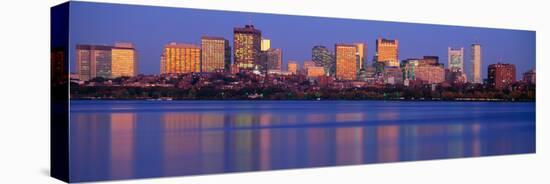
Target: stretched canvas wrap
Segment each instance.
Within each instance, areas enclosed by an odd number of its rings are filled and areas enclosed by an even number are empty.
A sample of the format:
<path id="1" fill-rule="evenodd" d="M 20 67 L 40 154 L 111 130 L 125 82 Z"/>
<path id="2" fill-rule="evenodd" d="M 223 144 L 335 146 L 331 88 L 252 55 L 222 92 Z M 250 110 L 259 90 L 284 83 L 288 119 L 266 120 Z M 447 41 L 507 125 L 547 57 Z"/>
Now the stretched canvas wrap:
<path id="1" fill-rule="evenodd" d="M 67 182 L 75 182 L 226 173 L 394 162 L 531 153 L 536 152 L 535 119 L 535 31 L 529 31 L 300 16 L 84 2 L 68 2 L 51 8 L 51 176 Z"/>

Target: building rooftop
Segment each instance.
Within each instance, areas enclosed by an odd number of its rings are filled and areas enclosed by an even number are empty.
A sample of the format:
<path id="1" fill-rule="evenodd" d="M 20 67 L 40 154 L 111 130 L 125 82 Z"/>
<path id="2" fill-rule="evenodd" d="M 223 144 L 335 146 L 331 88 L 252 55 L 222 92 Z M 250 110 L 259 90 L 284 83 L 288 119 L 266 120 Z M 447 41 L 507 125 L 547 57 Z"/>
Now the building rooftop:
<path id="1" fill-rule="evenodd" d="M 217 36 L 202 36 L 201 39 L 212 40 L 227 40 L 225 38 Z"/>
<path id="2" fill-rule="evenodd" d="M 165 47 L 170 48 L 201 48 L 198 45 L 189 43 L 182 43 L 170 42 L 170 43 L 165 45 Z"/>

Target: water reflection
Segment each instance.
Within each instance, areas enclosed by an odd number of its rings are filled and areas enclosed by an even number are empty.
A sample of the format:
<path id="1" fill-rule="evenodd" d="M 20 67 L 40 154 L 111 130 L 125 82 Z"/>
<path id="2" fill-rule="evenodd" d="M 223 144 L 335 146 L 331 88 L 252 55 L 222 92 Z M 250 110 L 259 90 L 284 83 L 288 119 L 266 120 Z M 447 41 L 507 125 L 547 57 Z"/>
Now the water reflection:
<path id="1" fill-rule="evenodd" d="M 471 104 L 450 104 L 434 107 L 434 104 L 411 104 L 370 102 L 348 105 L 334 102 L 326 104 L 295 102 L 262 102 L 258 104 L 239 104 L 220 102 L 151 103 L 143 102 L 122 103 L 108 102 L 97 103 L 75 102 L 71 106 L 70 148 L 71 164 L 71 180 L 76 181 L 85 181 L 215 173 L 356 164 L 492 155 L 535 152 L 534 104 L 510 103 L 509 107 L 495 106 L 490 103 L 478 105 L 474 112 L 476 116 L 469 118 L 460 113 L 442 113 L 441 108 L 468 108 Z M 441 121 L 436 117 L 447 117 L 448 121 Z M 164 111 L 155 111 L 147 109 L 171 109 Z M 201 110 L 192 110 L 191 106 Z"/>
<path id="2" fill-rule="evenodd" d="M 110 143 L 111 155 L 110 153 L 111 174 L 110 172 L 112 178 L 130 178 L 133 176 L 134 144 L 134 132 L 136 120 L 136 116 L 135 113 L 111 113 L 110 130 Z"/>

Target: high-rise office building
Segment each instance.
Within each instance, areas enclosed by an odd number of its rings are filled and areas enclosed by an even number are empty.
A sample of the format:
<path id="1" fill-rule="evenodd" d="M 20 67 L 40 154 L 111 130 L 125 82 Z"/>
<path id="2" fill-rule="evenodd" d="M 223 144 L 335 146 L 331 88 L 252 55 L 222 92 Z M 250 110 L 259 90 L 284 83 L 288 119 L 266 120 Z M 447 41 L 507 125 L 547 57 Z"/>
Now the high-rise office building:
<path id="1" fill-rule="evenodd" d="M 270 39 L 264 38 L 262 38 L 261 43 L 261 51 L 266 51 L 270 49 Z"/>
<path id="2" fill-rule="evenodd" d="M 367 54 L 367 44 L 365 43 L 355 43 L 355 44 L 357 48 L 357 56 L 358 62 L 357 60 L 358 69 L 364 69 L 367 61 L 366 62 Z"/>
<path id="3" fill-rule="evenodd" d="M 311 60 L 318 66 L 322 66 L 325 70 L 325 74 L 333 75 L 335 70 L 334 65 L 335 65 L 334 61 L 334 57 L 328 49 L 327 47 L 321 45 L 317 45 L 312 48 L 312 56 Z"/>
<path id="4" fill-rule="evenodd" d="M 384 63 L 385 66 L 399 66 L 399 59 L 398 61 L 399 53 L 399 44 L 398 40 L 392 40 L 379 38 L 376 42 L 376 50 L 375 61 L 380 63 Z"/>
<path id="5" fill-rule="evenodd" d="M 138 71 L 138 67 L 137 54 L 133 44 L 131 43 L 115 43 L 115 46 L 111 49 L 112 58 L 111 56 L 112 62 L 112 72 L 111 76 L 115 78 L 124 76 L 128 77 L 132 77 L 137 75 Z"/>
<path id="6" fill-rule="evenodd" d="M 464 72 L 464 49 L 462 48 L 453 48 L 449 47 L 448 50 L 448 69 L 453 72 Z"/>
<path id="7" fill-rule="evenodd" d="M 234 64 L 238 66 L 241 69 L 253 69 L 259 66 L 260 64 L 261 40 L 261 30 L 255 29 L 253 25 L 245 25 L 245 27 L 240 27 L 234 28 L 234 38 L 233 42 L 234 52 Z"/>
<path id="8" fill-rule="evenodd" d="M 471 47 L 471 62 L 470 75 L 469 79 L 471 83 L 481 83 L 482 81 L 481 72 L 482 56 L 481 49 L 481 45 L 479 44 L 472 44 Z"/>
<path id="9" fill-rule="evenodd" d="M 203 36 L 201 39 L 201 71 L 204 72 L 225 71 L 229 70 L 231 62 L 231 48 L 229 45 L 229 41 L 224 38 L 220 37 Z"/>
<path id="10" fill-rule="evenodd" d="M 165 44 L 163 56 L 161 58 L 161 63 L 164 57 L 164 73 L 173 74 L 178 74 L 196 72 L 200 72 L 201 50 L 199 46 L 193 44 L 177 43 L 173 42 L 166 45 Z"/>
<path id="11" fill-rule="evenodd" d="M 266 56 L 266 66 L 268 71 L 271 70 L 276 70 L 280 71 L 281 70 L 282 60 L 282 50 L 279 48 L 270 48 L 265 52 Z"/>
<path id="12" fill-rule="evenodd" d="M 357 49 L 356 45 L 352 44 L 337 44 L 335 45 L 336 67 L 336 78 L 340 80 L 355 80 L 357 77 L 357 70 L 358 72 L 357 63 Z"/>
<path id="13" fill-rule="evenodd" d="M 508 64 L 499 63 L 495 64 L 492 64 L 488 66 L 488 76 L 487 80 L 490 85 L 497 89 L 503 89 L 516 81 L 516 69 L 514 64 Z"/>
<path id="14" fill-rule="evenodd" d="M 464 48 L 454 48 L 448 47 L 448 74 L 446 78 L 451 82 L 456 82 L 463 83 L 467 81 L 467 76 L 464 69 Z"/>
<path id="15" fill-rule="evenodd" d="M 93 45 L 76 45 L 76 61 L 77 69 L 76 73 L 78 74 L 80 80 L 86 81 L 97 77 L 110 78 L 111 74 L 112 67 L 111 66 L 112 62 L 111 57 L 111 46 Z"/>

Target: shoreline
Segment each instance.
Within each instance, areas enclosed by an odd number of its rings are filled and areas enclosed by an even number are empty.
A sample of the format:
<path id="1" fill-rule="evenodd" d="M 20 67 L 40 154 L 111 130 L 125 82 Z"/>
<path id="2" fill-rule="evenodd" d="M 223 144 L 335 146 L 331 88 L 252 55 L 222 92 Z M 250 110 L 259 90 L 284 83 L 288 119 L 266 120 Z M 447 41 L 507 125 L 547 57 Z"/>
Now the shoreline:
<path id="1" fill-rule="evenodd" d="M 323 101 L 327 102 L 332 101 L 338 102 L 339 101 L 379 101 L 402 102 L 501 102 L 512 103 L 531 102 L 536 103 L 536 99 L 531 100 L 529 99 L 509 100 L 505 99 L 489 99 L 485 100 L 473 99 L 464 99 L 446 100 L 440 99 L 442 100 L 426 99 L 318 99 L 320 100 L 314 99 L 281 99 L 283 100 L 277 99 L 172 99 L 168 100 L 164 99 L 123 99 L 103 98 L 99 99 L 83 98 L 75 98 L 73 99 L 69 99 L 69 101 L 138 101 L 161 102 L 168 102 L 175 101 L 173 102 L 194 101 L 229 101 L 227 102 L 234 101 L 259 101 L 257 102 L 266 101 L 282 101 L 280 102 L 287 101 Z"/>

